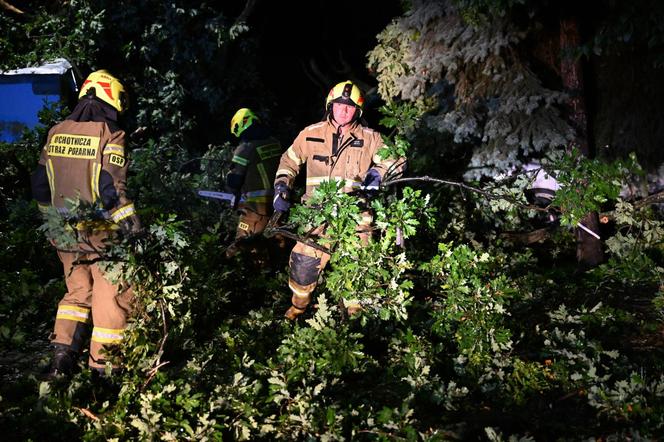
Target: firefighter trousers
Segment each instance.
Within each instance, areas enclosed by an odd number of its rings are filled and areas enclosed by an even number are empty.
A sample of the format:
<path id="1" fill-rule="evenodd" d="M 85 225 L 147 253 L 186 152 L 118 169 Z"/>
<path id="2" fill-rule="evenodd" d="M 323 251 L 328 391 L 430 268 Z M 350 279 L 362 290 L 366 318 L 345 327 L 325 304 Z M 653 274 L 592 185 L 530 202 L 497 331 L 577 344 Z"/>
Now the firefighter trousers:
<path id="1" fill-rule="evenodd" d="M 104 352 L 121 343 L 127 324 L 127 320 L 131 312 L 133 296 L 131 288 L 113 284 L 105 278 L 103 273 L 97 264 L 91 262 L 99 255 L 57 251 L 63 266 L 67 292 L 59 303 L 51 343 L 68 347 L 79 354 L 92 324 L 92 330 L 89 349 L 89 367 L 102 370 L 106 364 Z"/>
<path id="2" fill-rule="evenodd" d="M 289 264 L 289 287 L 292 292 L 291 304 L 299 310 L 304 310 L 311 301 L 312 294 L 316 287 L 321 273 L 328 263 L 330 259 L 330 255 L 325 252 L 298 241 L 293 248 L 290 255 Z M 371 234 L 371 224 L 373 219 L 371 212 L 367 211 L 362 213 L 362 221 L 357 227 L 357 232 L 362 243 L 366 244 Z M 346 300 L 346 305 L 353 309 L 359 307 L 359 301 L 354 299 L 350 300 Z M 325 237 L 325 231 L 324 227 L 319 227 L 313 231 L 314 236 Z"/>

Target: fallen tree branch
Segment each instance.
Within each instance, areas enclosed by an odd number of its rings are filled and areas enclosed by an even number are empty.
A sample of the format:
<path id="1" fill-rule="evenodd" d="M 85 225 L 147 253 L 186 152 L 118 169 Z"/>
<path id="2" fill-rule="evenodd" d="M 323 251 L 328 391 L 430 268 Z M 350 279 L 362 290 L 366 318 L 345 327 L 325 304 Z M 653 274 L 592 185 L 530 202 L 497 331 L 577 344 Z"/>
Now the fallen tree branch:
<path id="1" fill-rule="evenodd" d="M 495 194 L 466 184 L 462 182 L 444 180 L 427 176 L 420 177 L 400 178 L 385 181 L 381 186 L 388 186 L 405 182 L 418 181 L 429 182 L 454 186 L 458 188 L 480 194 L 489 200 L 505 200 L 521 208 L 545 212 L 549 210 L 549 207 L 541 207 L 529 204 L 525 204 L 508 195 L 500 194 Z"/>
<path id="2" fill-rule="evenodd" d="M 528 245 L 548 239 L 551 235 L 550 230 L 546 228 L 542 228 L 529 232 L 505 232 L 500 235 L 503 238 L 511 242 L 518 244 L 523 244 Z"/>

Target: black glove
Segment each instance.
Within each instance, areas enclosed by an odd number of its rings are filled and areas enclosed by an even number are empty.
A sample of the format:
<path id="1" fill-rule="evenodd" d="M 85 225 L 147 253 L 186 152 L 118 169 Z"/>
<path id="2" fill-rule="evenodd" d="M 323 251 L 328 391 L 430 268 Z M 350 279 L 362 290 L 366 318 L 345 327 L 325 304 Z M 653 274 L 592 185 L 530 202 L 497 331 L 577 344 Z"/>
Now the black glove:
<path id="1" fill-rule="evenodd" d="M 290 190 L 286 184 L 280 182 L 275 185 L 275 193 L 273 201 L 273 207 L 276 212 L 288 212 L 291 205 L 289 201 L 290 194 Z"/>
<path id="2" fill-rule="evenodd" d="M 226 186 L 224 190 L 226 193 L 230 193 L 234 195 L 234 201 L 231 208 L 234 210 L 237 210 L 241 197 L 241 193 L 239 189 L 237 189 L 230 187 Z"/>
<path id="3" fill-rule="evenodd" d="M 366 190 L 377 191 L 382 181 L 382 179 L 378 171 L 374 169 L 369 169 L 363 181 L 362 186 Z"/>

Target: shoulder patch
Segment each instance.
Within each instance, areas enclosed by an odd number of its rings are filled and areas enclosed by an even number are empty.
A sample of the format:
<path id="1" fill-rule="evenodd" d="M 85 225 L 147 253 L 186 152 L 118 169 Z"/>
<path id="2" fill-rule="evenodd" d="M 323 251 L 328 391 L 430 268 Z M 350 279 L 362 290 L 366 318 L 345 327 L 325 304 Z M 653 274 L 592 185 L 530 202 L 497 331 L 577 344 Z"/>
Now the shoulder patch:
<path id="1" fill-rule="evenodd" d="M 110 154 L 109 157 L 109 163 L 119 167 L 123 167 L 124 166 L 126 161 L 124 157 L 114 154 Z"/>

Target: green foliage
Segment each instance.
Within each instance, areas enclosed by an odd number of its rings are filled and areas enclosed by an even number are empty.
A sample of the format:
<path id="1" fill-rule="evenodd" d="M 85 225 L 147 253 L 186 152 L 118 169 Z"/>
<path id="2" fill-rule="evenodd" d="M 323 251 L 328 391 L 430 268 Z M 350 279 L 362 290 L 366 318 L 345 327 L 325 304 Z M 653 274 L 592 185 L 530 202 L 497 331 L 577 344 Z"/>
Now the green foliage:
<path id="1" fill-rule="evenodd" d="M 661 333 L 664 311 L 661 215 L 653 208 L 619 198 L 618 191 L 626 177 L 639 171 L 634 159 L 611 163 L 585 159 L 573 154 L 542 161 L 546 170 L 554 170 L 563 187 L 554 203 L 570 227 L 588 210 L 608 211 L 616 231 L 606 242 L 611 259 L 591 271 L 579 273 L 573 261 L 574 244 L 568 231 L 525 250 L 500 241 L 501 230 L 528 226 L 538 212 L 520 205 L 533 176 L 521 174 L 481 186 L 479 193 L 448 192 L 448 188 L 388 188 L 373 196 L 343 193 L 340 182 L 323 183 L 306 205 L 293 207 L 287 227 L 333 254 L 307 313 L 294 325 L 280 317 L 290 302 L 286 268 L 248 268 L 241 259 L 225 259 L 223 249 L 233 236 L 236 220 L 230 209 L 194 197 L 196 189 L 220 187 L 230 154 L 227 143 L 200 135 L 244 89 L 258 85 L 250 63 L 226 63 L 228 46 L 234 46 L 241 58 L 252 46 L 245 24 L 235 24 L 216 6 L 182 2 L 73 2 L 69 11 L 37 4 L 26 24 L 0 12 L 1 47 L 11 55 L 3 63 L 23 65 L 61 54 L 100 67 L 111 59 L 135 93 L 128 125 L 145 127 L 132 137 L 130 185 L 149 234 L 138 242 L 122 242 L 104 251 L 102 265 L 111 279 L 131 282 L 137 301 L 123 347 L 108 356 L 125 368 L 108 379 L 94 377 L 82 359 L 71 381 L 37 382 L 33 367 L 46 363 L 42 349 L 17 366 L 10 353 L 33 350 L 49 332 L 58 298 L 65 290 L 55 251 L 36 231 L 41 221 L 34 203 L 27 203 L 27 183 L 11 185 L 36 164 L 44 128 L 26 134 L 20 143 L 0 146 L 3 157 L 18 159 L 2 172 L 3 215 L 0 219 L 1 359 L 0 430 L 23 440 L 471 440 L 516 440 L 612 438 L 657 438 L 664 427 Z M 417 155 L 435 171 L 451 162 L 447 147 L 431 136 L 431 150 L 410 144 L 422 121 L 432 129 L 453 128 L 472 145 L 483 131 L 458 115 L 432 115 L 434 105 L 449 106 L 435 74 L 413 69 L 429 59 L 405 60 L 428 30 L 394 22 L 370 57 L 378 69 L 380 90 L 388 99 L 383 124 L 395 130 L 381 156 Z M 484 135 L 497 143 L 505 137 L 498 107 L 517 101 L 518 116 L 556 122 L 556 93 L 495 103 L 489 90 L 481 107 L 460 99 L 461 111 L 485 110 L 497 126 L 484 126 Z M 501 32 L 503 13 L 532 3 L 501 1 L 455 1 L 461 16 L 449 16 L 452 35 L 462 21 L 482 28 L 485 13 L 498 18 L 489 35 L 499 37 L 491 47 L 504 56 L 513 41 Z M 52 212 L 46 226 L 59 243 L 78 241 L 67 225 L 94 217 L 98 208 L 71 200 L 69 220 Z M 473 60 L 496 76 L 495 51 Z M 366 242 L 358 236 L 358 226 L 369 212 L 374 221 Z M 55 107 L 42 116 L 46 125 L 62 117 L 64 109 Z M 422 89 L 406 89 L 415 74 L 429 75 Z M 348 317 L 347 302 L 358 300 L 363 310 Z M 39 28 L 54 35 L 29 45 Z M 457 81 L 462 98 L 479 91 Z M 461 76 L 453 59 L 444 59 L 446 68 Z M 64 31 L 86 40 L 75 46 Z M 425 95 L 428 85 L 441 94 Z M 487 79 L 472 69 L 464 74 Z"/>
<path id="2" fill-rule="evenodd" d="M 407 103 L 425 115 L 421 120 L 421 129 L 451 134 L 455 143 L 468 145 L 473 151 L 465 171 L 466 178 L 479 179 L 512 169 L 522 164 L 522 159 L 546 150 L 564 145 L 573 139 L 573 130 L 557 109 L 567 99 L 563 91 L 547 88 L 518 48 L 521 42 L 538 31 L 537 22 L 532 20 L 516 21 L 505 12 L 519 2 L 479 1 L 447 1 L 414 3 L 411 11 L 391 23 L 378 35 L 378 44 L 369 54 L 369 66 L 377 72 L 380 94 L 387 103 Z"/>
<path id="3" fill-rule="evenodd" d="M 574 226 L 586 213 L 600 210 L 603 204 L 617 198 L 623 185 L 629 176 L 642 173 L 634 154 L 626 161 L 617 161 L 610 163 L 584 158 L 578 151 L 574 150 L 568 155 L 562 156 L 559 161 L 554 161 L 552 168 L 557 171 L 556 177 L 562 188 L 557 192 L 552 204 L 560 207 L 562 212 L 561 223 Z"/>
<path id="4" fill-rule="evenodd" d="M 359 301 L 367 314 L 376 315 L 383 320 L 405 320 L 407 316 L 406 308 L 409 303 L 409 291 L 413 283 L 404 278 L 404 273 L 413 266 L 397 244 L 414 236 L 420 226 L 420 219 L 427 219 L 430 225 L 433 218 L 427 197 L 422 197 L 421 192 L 406 187 L 401 198 L 390 196 L 386 202 L 376 199 L 371 201 L 371 208 L 378 233 L 364 243 L 357 234 L 363 217 L 369 209 L 365 198 L 339 192 L 342 186 L 334 181 L 324 182 L 317 188 L 307 204 L 293 209 L 289 220 L 299 226 L 299 231 L 305 235 L 320 226 L 325 226 L 323 234 L 316 240 L 333 252 L 330 262 L 332 269 L 326 274 L 325 287 L 330 293 L 331 299 L 343 304 L 347 301 Z"/>
<path id="5" fill-rule="evenodd" d="M 5 13 L 0 14 L 0 51 L 3 55 L 0 67 L 3 70 L 29 66 L 37 66 L 45 61 L 60 57 L 64 57 L 76 63 L 86 61 L 88 57 L 96 55 L 99 49 L 98 40 L 105 27 L 102 19 L 105 11 L 94 8 L 91 1 L 75 0 L 70 2 L 68 8 L 60 8 L 55 5 L 38 5 L 33 3 L 29 5 L 31 17 L 28 21 L 17 15 Z"/>
<path id="6" fill-rule="evenodd" d="M 505 318 L 509 313 L 506 308 L 515 290 L 505 274 L 498 274 L 498 262 L 486 253 L 478 254 L 465 245 L 454 247 L 450 244 L 439 244 L 439 254 L 428 263 L 423 264 L 421 268 L 432 276 L 432 281 L 440 281 L 439 294 L 441 298 L 434 309 L 432 331 L 443 337 L 453 337 L 463 361 L 472 369 L 479 369 L 491 360 L 494 354 L 509 350 L 512 346 L 511 333 L 504 325 Z"/>

